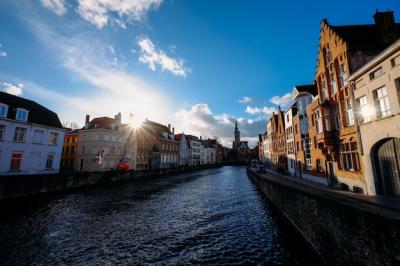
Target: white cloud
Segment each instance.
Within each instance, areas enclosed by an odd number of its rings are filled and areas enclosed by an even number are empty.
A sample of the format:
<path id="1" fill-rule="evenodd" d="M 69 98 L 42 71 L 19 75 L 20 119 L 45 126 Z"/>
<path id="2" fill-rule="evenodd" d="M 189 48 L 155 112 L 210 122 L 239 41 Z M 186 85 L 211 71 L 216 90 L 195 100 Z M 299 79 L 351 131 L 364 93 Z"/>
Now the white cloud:
<path id="1" fill-rule="evenodd" d="M 253 107 L 247 106 L 245 111 L 246 113 L 254 115 L 255 114 L 262 114 L 269 115 L 276 111 L 276 109 L 272 107 L 263 107 L 261 108 L 257 107 Z"/>
<path id="2" fill-rule="evenodd" d="M 0 50 L 0 57 L 4 57 L 7 56 L 7 52 L 2 50 Z M 0 44 L 0 49 L 2 46 L 2 44 Z"/>
<path id="3" fill-rule="evenodd" d="M 30 17 L 27 21 L 34 35 L 48 50 L 55 60 L 69 72 L 73 74 L 73 80 L 80 80 L 85 82 L 90 86 L 86 86 L 76 94 L 57 88 L 47 89 L 32 83 L 28 87 L 28 82 L 24 81 L 26 94 L 32 99 L 43 99 L 54 104 L 55 110 L 63 121 L 75 121 L 81 124 L 86 113 L 92 116 L 112 116 L 118 112 L 122 113 L 123 117 L 132 112 L 138 120 L 151 119 L 167 124 L 173 113 L 169 98 L 163 94 L 161 90 L 138 76 L 127 72 L 114 65 L 114 61 L 112 51 L 116 52 L 114 48 L 110 50 L 110 46 L 95 39 L 91 39 L 87 36 L 77 35 L 60 34 L 47 25 Z"/>
<path id="4" fill-rule="evenodd" d="M 292 95 L 291 93 L 287 93 L 282 96 L 275 96 L 270 99 L 271 102 L 277 105 L 286 106 L 292 101 Z"/>
<path id="5" fill-rule="evenodd" d="M 64 15 L 67 11 L 67 8 L 64 0 L 40 0 L 43 6 L 47 8 L 57 15 L 60 16 Z"/>
<path id="6" fill-rule="evenodd" d="M 178 59 L 167 56 L 164 51 L 157 49 L 153 43 L 148 37 L 145 36 L 138 39 L 138 44 L 140 48 L 140 52 L 139 61 L 142 63 L 147 64 L 150 69 L 154 71 L 156 70 L 156 66 L 159 65 L 162 71 L 166 70 L 171 72 L 173 75 L 177 76 L 186 77 L 187 73 L 191 71 L 190 69 L 185 67 L 183 59 Z"/>
<path id="7" fill-rule="evenodd" d="M 78 4 L 77 11 L 82 18 L 95 25 L 100 29 L 108 24 L 111 19 L 113 24 L 122 28 L 126 28 L 126 23 L 129 23 L 137 21 L 141 21 L 146 18 L 148 11 L 152 9 L 156 9 L 159 7 L 163 0 L 78 0 Z"/>
<path id="8" fill-rule="evenodd" d="M 183 131 L 187 134 L 193 134 L 205 138 L 218 136 L 223 144 L 228 147 L 231 147 L 234 136 L 234 126 L 236 121 L 238 121 L 241 134 L 242 140 L 248 140 L 250 145 L 254 146 L 257 140 L 258 133 L 265 131 L 265 120 L 259 118 L 255 119 L 237 118 L 227 114 L 214 115 L 208 105 L 204 103 L 199 103 L 189 107 L 191 108 L 182 109 L 175 113 L 173 121 L 179 131 Z"/>
<path id="9" fill-rule="evenodd" d="M 23 84 L 14 84 L 16 85 L 6 82 L 4 82 L 3 85 L 4 86 L 2 90 L 3 91 L 7 93 L 12 94 L 18 96 L 22 95 L 22 90 L 24 86 Z"/>
<path id="10" fill-rule="evenodd" d="M 252 102 L 252 98 L 251 98 L 247 96 L 242 96 L 244 97 L 237 102 L 242 103 L 244 104 Z"/>

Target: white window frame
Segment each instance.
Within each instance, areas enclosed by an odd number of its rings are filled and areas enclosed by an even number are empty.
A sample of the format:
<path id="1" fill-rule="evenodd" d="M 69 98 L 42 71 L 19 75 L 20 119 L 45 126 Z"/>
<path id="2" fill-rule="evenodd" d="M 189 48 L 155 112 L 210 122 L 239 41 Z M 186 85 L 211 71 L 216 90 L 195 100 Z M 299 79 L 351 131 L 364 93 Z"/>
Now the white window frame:
<path id="1" fill-rule="evenodd" d="M 46 169 L 54 169 L 53 164 L 54 166 L 55 153 L 48 153 L 46 160 L 46 166 L 45 164 Z M 50 166 L 49 163 L 49 162 L 51 162 Z"/>
<path id="2" fill-rule="evenodd" d="M 22 127 L 15 127 L 14 135 L 13 140 L 14 142 L 18 142 L 20 143 L 25 142 L 25 138 L 27 131 L 27 129 Z"/>
<path id="3" fill-rule="evenodd" d="M 21 121 L 25 121 L 25 123 L 28 119 L 29 111 L 23 108 L 16 108 L 16 111 L 15 120 Z"/>
<path id="4" fill-rule="evenodd" d="M 387 88 L 384 86 L 375 90 L 374 91 L 374 99 L 377 112 L 377 117 L 380 118 L 385 117 L 391 115 L 390 106 L 387 92 Z"/>
<path id="5" fill-rule="evenodd" d="M 56 146 L 58 141 L 58 137 L 59 133 L 55 132 L 50 132 L 49 141 L 49 145 L 51 145 Z"/>
<path id="6" fill-rule="evenodd" d="M 360 124 L 366 123 L 372 120 L 369 114 L 365 111 L 368 107 L 368 101 L 366 96 L 365 95 L 358 98 L 357 97 L 358 113 L 359 114 L 358 116 L 359 120 L 358 120 Z"/>
<path id="7" fill-rule="evenodd" d="M 348 99 L 344 101 L 345 117 L 346 121 L 346 125 L 347 127 L 355 125 L 354 124 L 354 116 L 353 112 L 352 103 L 351 99 Z"/>

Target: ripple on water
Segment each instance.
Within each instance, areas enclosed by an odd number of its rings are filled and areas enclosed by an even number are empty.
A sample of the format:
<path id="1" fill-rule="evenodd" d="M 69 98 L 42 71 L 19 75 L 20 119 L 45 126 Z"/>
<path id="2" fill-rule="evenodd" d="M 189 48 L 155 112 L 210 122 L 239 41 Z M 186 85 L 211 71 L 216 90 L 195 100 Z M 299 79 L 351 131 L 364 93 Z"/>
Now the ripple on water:
<path id="1" fill-rule="evenodd" d="M 236 167 L 225 167 L 218 170 L 207 170 L 187 175 L 183 174 L 171 177 L 108 185 L 49 199 L 21 212 L 14 212 L 5 220 L 0 221 L 0 263 L 5 264 L 83 264 L 87 265 L 138 264 L 281 264 L 299 265 L 305 262 L 287 244 L 288 237 L 271 210 L 247 177 L 244 168 Z"/>

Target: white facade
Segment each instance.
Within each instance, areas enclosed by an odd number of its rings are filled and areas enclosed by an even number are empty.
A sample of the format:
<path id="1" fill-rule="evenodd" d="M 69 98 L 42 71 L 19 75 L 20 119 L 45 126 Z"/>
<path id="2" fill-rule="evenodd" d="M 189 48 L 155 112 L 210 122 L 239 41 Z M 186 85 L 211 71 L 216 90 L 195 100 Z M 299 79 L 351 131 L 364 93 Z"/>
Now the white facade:
<path id="1" fill-rule="evenodd" d="M 295 144 L 294 133 L 293 120 L 293 115 L 295 115 L 297 110 L 296 106 L 292 105 L 284 114 L 285 123 L 286 141 L 287 153 L 286 151 L 288 163 L 288 171 L 290 176 L 295 176 L 296 174 L 296 165 Z"/>
<path id="2" fill-rule="evenodd" d="M 264 151 L 263 149 L 265 161 L 264 162 L 268 168 L 271 168 L 272 166 L 272 136 L 271 131 L 272 133 L 271 123 L 271 119 L 269 119 L 267 123 L 267 138 L 263 141 Z"/>
<path id="3" fill-rule="evenodd" d="M 397 41 L 348 78 L 352 85 L 353 99 L 355 108 L 356 120 L 361 139 L 360 146 L 362 164 L 364 168 L 365 182 L 362 180 L 344 180 L 343 177 L 340 181 L 346 183 L 351 188 L 355 186 L 363 188 L 365 193 L 371 195 L 382 194 L 388 196 L 400 198 L 400 145 L 400 41 Z M 386 150 L 379 149 L 386 144 Z M 353 155 L 350 151 L 349 155 Z"/>
<path id="4" fill-rule="evenodd" d="M 189 165 L 191 166 L 195 166 L 200 165 L 201 157 L 201 143 L 198 141 L 191 139 L 189 141 Z"/>
<path id="5" fill-rule="evenodd" d="M 78 171 L 90 172 L 105 171 L 116 169 L 118 164 L 122 161 L 128 163 L 130 169 L 136 170 L 136 160 L 137 146 L 135 142 L 135 138 L 134 133 L 127 128 L 122 128 L 118 130 L 114 130 L 101 128 L 95 129 L 84 129 L 79 131 L 79 139 L 77 151 L 77 157 L 75 161 L 74 169 Z"/>
<path id="6" fill-rule="evenodd" d="M 65 130 L 61 128 L 50 127 L 26 122 L 9 119 L 4 117 L 0 117 L 0 175 L 20 175 L 43 174 L 53 174 L 59 172 L 64 135 Z M 30 116 L 28 111 L 27 116 Z"/>
<path id="7" fill-rule="evenodd" d="M 207 164 L 207 148 L 202 144 L 204 143 L 200 143 L 200 164 L 203 165 Z"/>
<path id="8" fill-rule="evenodd" d="M 180 166 L 184 166 L 189 164 L 189 147 L 186 139 L 184 134 L 182 134 L 179 145 L 179 161 L 178 163 Z"/>

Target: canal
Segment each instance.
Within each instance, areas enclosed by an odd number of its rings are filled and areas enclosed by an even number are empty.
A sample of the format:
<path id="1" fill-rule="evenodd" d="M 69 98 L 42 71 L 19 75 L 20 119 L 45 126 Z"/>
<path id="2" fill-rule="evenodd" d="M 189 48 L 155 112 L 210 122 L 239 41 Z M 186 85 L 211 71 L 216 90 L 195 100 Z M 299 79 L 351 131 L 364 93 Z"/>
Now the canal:
<path id="1" fill-rule="evenodd" d="M 94 187 L 36 200 L 2 208 L 2 215 L 0 223 L 0 265 L 28 264 L 89 264 L 93 265 L 116 264 L 226 264 L 307 265 L 310 261 L 303 243 L 282 221 L 262 194 L 248 178 L 244 167 L 227 167 L 193 172 L 167 177 L 138 180 Z"/>

